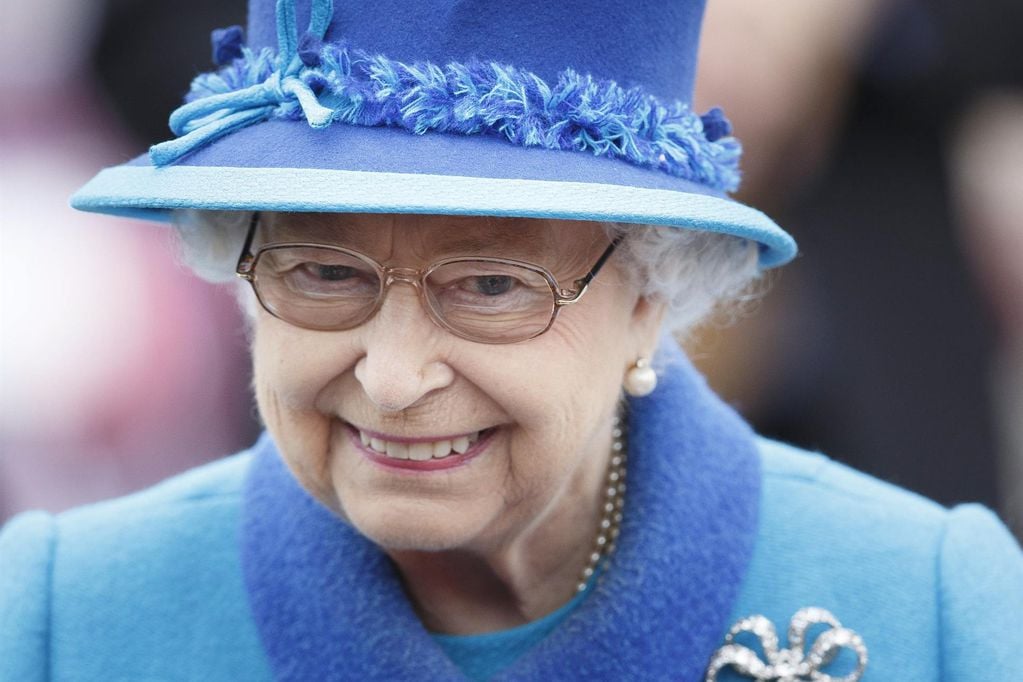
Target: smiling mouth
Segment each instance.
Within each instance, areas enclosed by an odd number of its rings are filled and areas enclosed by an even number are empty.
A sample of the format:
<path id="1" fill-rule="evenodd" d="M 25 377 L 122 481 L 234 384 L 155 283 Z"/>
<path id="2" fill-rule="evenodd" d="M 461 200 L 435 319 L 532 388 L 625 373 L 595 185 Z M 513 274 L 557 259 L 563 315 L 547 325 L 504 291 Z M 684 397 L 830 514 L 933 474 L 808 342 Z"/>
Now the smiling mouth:
<path id="1" fill-rule="evenodd" d="M 431 469 L 460 464 L 480 453 L 497 428 L 490 428 L 447 438 L 436 439 L 414 438 L 390 439 L 384 434 L 364 430 L 348 423 L 348 429 L 353 439 L 360 443 L 364 452 L 380 463 L 404 468 L 410 466 L 417 468 L 421 466 Z"/>
<path id="2" fill-rule="evenodd" d="M 478 441 L 482 432 L 476 432 L 446 440 L 411 442 L 402 442 L 386 440 L 358 429 L 359 436 L 363 445 L 368 447 L 377 453 L 395 459 L 419 461 L 426 461 L 432 459 L 442 459 L 448 457 L 453 453 L 460 455 L 464 454 L 470 449 L 471 445 Z"/>

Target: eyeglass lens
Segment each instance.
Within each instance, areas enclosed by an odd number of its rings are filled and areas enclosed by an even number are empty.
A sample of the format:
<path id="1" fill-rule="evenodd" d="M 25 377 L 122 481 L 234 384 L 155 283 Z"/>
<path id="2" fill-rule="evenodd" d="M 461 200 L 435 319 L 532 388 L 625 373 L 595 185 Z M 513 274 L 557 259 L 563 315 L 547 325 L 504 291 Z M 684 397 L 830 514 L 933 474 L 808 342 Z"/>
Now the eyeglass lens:
<path id="1" fill-rule="evenodd" d="M 443 326 L 464 337 L 494 343 L 505 343 L 529 338 L 545 330 L 553 317 L 555 299 L 551 283 L 542 273 L 525 266 L 510 263 L 466 258 L 446 261 L 431 268 L 423 278 L 423 296 L 434 319 Z M 284 246 L 263 250 L 255 265 L 256 291 L 263 305 L 276 316 L 302 327 L 325 330 L 343 330 L 359 325 L 371 316 L 378 307 L 385 288 L 381 272 L 374 263 L 342 250 L 305 246 Z"/>

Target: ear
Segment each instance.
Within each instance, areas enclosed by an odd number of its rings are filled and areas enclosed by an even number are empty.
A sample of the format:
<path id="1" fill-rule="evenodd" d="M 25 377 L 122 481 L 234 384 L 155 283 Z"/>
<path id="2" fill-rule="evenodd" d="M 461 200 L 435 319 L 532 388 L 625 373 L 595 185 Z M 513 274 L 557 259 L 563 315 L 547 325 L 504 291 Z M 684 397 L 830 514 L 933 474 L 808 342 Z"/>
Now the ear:
<path id="1" fill-rule="evenodd" d="M 667 310 L 667 303 L 661 300 L 641 295 L 637 299 L 633 309 L 630 327 L 630 340 L 634 358 L 643 357 L 652 357 L 660 339 L 662 326 Z"/>

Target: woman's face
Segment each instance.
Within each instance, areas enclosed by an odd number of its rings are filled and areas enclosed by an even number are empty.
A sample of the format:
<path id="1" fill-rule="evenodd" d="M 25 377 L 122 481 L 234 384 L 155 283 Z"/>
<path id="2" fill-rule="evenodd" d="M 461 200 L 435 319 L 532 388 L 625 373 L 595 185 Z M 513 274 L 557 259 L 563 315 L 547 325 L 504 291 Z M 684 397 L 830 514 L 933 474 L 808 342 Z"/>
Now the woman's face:
<path id="1" fill-rule="evenodd" d="M 587 518 L 606 466 L 612 418 L 616 410 L 623 373 L 639 355 L 650 355 L 658 337 L 661 309 L 638 296 L 611 258 L 579 302 L 563 308 L 550 331 L 527 341 L 493 346 L 461 339 L 431 322 L 412 285 L 392 284 L 378 313 L 358 328 L 337 332 L 311 331 L 288 324 L 260 309 L 255 325 L 254 356 L 256 392 L 261 414 L 293 473 L 308 491 L 379 545 L 396 550 L 493 550 L 560 516 Z M 281 214 L 265 216 L 256 242 L 304 241 L 338 245 L 362 252 L 385 266 L 419 269 L 448 256 L 495 256 L 531 262 L 546 267 L 563 287 L 587 272 L 609 243 L 600 225 L 579 222 L 408 215 L 318 215 Z"/>

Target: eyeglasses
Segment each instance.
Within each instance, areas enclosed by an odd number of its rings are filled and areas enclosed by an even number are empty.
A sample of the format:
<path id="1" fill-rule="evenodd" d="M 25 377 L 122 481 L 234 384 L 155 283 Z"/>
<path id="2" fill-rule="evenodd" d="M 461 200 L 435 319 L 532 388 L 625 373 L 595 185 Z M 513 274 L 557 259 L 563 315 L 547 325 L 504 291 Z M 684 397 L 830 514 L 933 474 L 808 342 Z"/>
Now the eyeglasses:
<path id="1" fill-rule="evenodd" d="M 313 243 L 267 243 L 252 254 L 251 247 L 259 220 L 258 214 L 252 219 L 235 273 L 250 283 L 262 307 L 270 314 L 293 325 L 311 330 L 338 331 L 354 328 L 369 320 L 381 307 L 388 288 L 398 281 L 415 287 L 432 322 L 454 334 L 470 341 L 492 344 L 514 343 L 536 337 L 551 328 L 560 309 L 581 299 L 589 285 L 620 243 L 620 237 L 613 240 L 586 275 L 573 281 L 572 288 L 562 288 L 549 271 L 537 265 L 503 258 L 479 257 L 455 257 L 441 260 L 421 270 L 384 266 L 363 254 L 346 248 Z"/>

